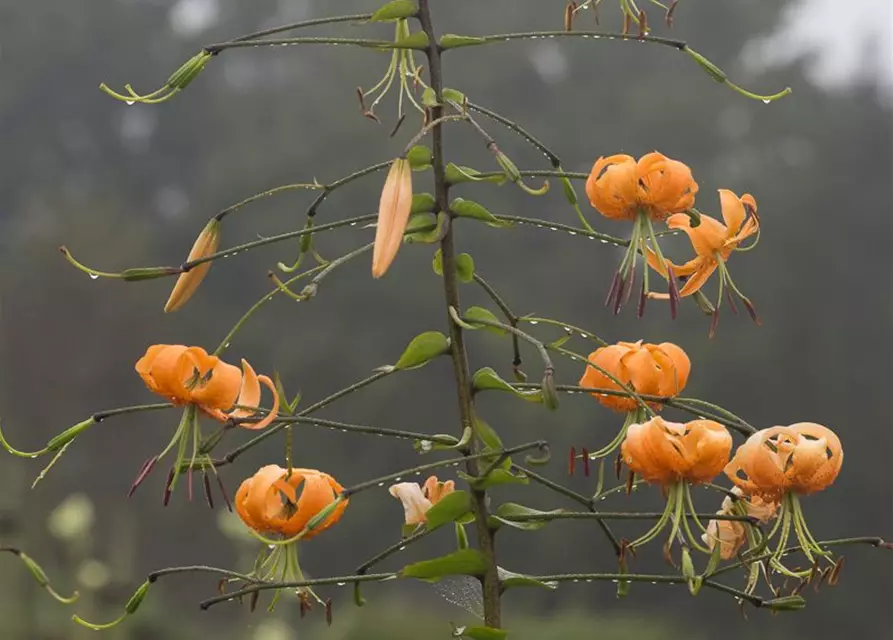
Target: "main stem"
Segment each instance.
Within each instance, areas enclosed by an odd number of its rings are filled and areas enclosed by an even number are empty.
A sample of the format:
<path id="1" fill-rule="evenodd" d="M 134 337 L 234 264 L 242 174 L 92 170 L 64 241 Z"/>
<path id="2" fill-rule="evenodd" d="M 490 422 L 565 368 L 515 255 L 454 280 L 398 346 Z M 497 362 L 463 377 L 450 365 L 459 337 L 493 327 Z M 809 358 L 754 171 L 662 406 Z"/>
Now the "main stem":
<path id="1" fill-rule="evenodd" d="M 474 513 L 479 549 L 487 561 L 487 569 L 481 580 L 482 584 L 485 624 L 493 628 L 501 628 L 501 605 L 500 588 L 495 549 L 494 533 L 488 526 L 488 512 L 485 490 L 472 490 Z M 474 407 L 469 364 L 462 330 L 448 315 L 447 319 L 450 329 L 451 347 L 461 420 L 461 431 L 468 427 L 473 428 Z M 431 120 L 436 121 L 443 116 L 442 99 L 443 80 L 440 51 L 430 13 L 429 0 L 420 0 L 418 17 L 422 28 L 428 36 L 429 44 L 426 50 L 431 86 L 434 91 L 438 105 L 431 109 Z M 447 308 L 455 308 L 457 312 L 461 311 L 458 287 L 454 235 L 454 225 L 450 224 L 441 242 L 444 290 Z M 449 214 L 448 186 L 446 182 L 443 148 L 443 124 L 437 124 L 432 130 L 432 163 L 435 182 L 435 199 L 438 210 Z M 465 464 L 469 474 L 478 476 L 479 468 L 477 459 L 468 459 Z M 475 454 L 477 446 L 473 439 L 468 454 Z"/>

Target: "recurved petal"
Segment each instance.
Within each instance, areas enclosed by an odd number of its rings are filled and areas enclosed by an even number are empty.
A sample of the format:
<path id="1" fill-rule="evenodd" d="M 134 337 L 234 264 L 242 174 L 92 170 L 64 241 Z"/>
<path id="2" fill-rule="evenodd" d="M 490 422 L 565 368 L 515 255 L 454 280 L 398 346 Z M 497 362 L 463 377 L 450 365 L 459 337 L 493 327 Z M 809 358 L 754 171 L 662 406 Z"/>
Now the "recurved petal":
<path id="1" fill-rule="evenodd" d="M 605 158 L 599 158 L 594 165 L 586 183 L 585 189 L 591 205 L 608 218 L 627 218 L 631 216 L 637 203 L 636 163 L 634 158 L 623 153 Z"/>
<path id="2" fill-rule="evenodd" d="M 695 420 L 687 423 L 688 433 L 683 438 L 686 457 L 690 467 L 684 477 L 693 483 L 708 482 L 721 472 L 728 462 L 733 442 L 731 436 L 726 428 L 715 421 L 707 420 Z"/>
<path id="3" fill-rule="evenodd" d="M 251 430 L 260 430 L 265 428 L 271 424 L 278 416 L 280 404 L 280 398 L 276 387 L 272 379 L 265 375 L 259 375 L 256 379 L 271 391 L 273 399 L 273 404 L 267 415 L 261 420 L 255 423 L 240 423 L 240 427 Z M 258 401 L 253 403 L 243 402 L 241 398 L 237 403 L 241 405 L 259 406 L 259 396 L 260 392 L 258 388 Z M 244 415 L 252 415 L 254 411 L 249 411 Z M 240 417 L 230 414 L 229 417 Z M 246 364 L 243 359 L 243 364 Z"/>
<path id="4" fill-rule="evenodd" d="M 729 479 L 748 494 L 779 496 L 787 489 L 787 481 L 785 475 L 785 467 L 786 453 L 772 450 L 767 442 L 776 437 L 786 438 L 786 427 L 772 427 L 753 434 L 740 446 L 724 470 Z M 778 445 L 773 445 L 777 449 Z"/>
<path id="5" fill-rule="evenodd" d="M 685 351 L 674 343 L 664 342 L 652 347 L 651 351 L 653 356 L 664 371 L 660 389 L 658 393 L 663 396 L 671 396 L 678 395 L 685 387 L 690 376 L 691 362 Z"/>
<path id="6" fill-rule="evenodd" d="M 190 348 L 182 345 L 169 345 L 157 353 L 149 368 L 149 373 L 156 386 L 156 392 L 178 403 L 191 402 L 191 394 L 185 385 L 185 381 L 191 376 L 193 369 L 192 359 L 189 354 Z"/>
<path id="7" fill-rule="evenodd" d="M 715 259 L 702 258 L 698 268 L 689 278 L 679 292 L 680 297 L 685 297 L 693 294 L 701 289 L 713 273 L 717 268 L 718 264 Z"/>
<path id="8" fill-rule="evenodd" d="M 281 532 L 284 536 L 289 537 L 296 535 L 302 531 L 311 519 L 319 513 L 336 499 L 335 491 L 329 482 L 326 474 L 310 469 L 301 469 L 300 471 L 304 478 L 302 490 L 296 504 L 297 508 L 293 515 L 286 520 L 281 527 Z M 306 533 L 303 539 L 310 539 L 324 530 L 318 527 Z"/>
<path id="9" fill-rule="evenodd" d="M 745 206 L 735 193 L 726 189 L 719 189 L 722 216 L 725 222 L 726 228 L 726 237 L 734 237 L 740 230 L 746 216 Z"/>
<path id="10" fill-rule="evenodd" d="M 726 240 L 726 227 L 716 219 L 706 215 L 700 215 L 700 224 L 696 227 L 692 227 L 690 217 L 685 214 L 674 214 L 667 219 L 668 228 L 681 230 L 687 234 L 695 251 L 700 256 L 714 258 L 714 253 L 722 248 Z"/>
<path id="11" fill-rule="evenodd" d="M 720 556 L 724 561 L 734 558 L 747 539 L 745 526 L 739 522 L 724 520 L 710 520 L 706 533 L 702 534 L 702 540 L 712 552 L 716 544 L 721 545 Z"/>
<path id="12" fill-rule="evenodd" d="M 172 345 L 159 344 L 150 346 L 147 350 L 144 356 L 139 359 L 135 365 L 135 369 L 148 388 L 152 391 L 158 393 L 159 389 L 151 373 L 152 367 L 158 355 Z"/>
<path id="13" fill-rule="evenodd" d="M 631 385 L 637 393 L 649 395 L 657 395 L 659 391 L 661 373 L 651 353 L 645 348 L 639 348 L 630 351 L 621 358 L 621 363 L 628 373 Z"/>
<path id="14" fill-rule="evenodd" d="M 840 471 L 843 459 L 843 450 L 839 439 L 833 431 L 817 423 L 796 423 L 788 428 L 800 435 L 800 440 L 794 450 L 792 486 L 799 492 L 807 494 L 823 490 L 833 483 Z"/>
<path id="15" fill-rule="evenodd" d="M 278 531 L 278 527 L 284 522 L 284 503 L 280 490 L 274 486 L 286 475 L 286 470 L 276 465 L 267 465 L 258 470 L 253 477 L 243 483 L 237 495 L 237 503 L 242 505 L 239 511 L 239 515 L 248 526 L 259 532 L 272 531 Z M 300 482 L 302 476 L 294 469 L 290 483 Z M 289 499 L 295 498 L 293 491 Z"/>

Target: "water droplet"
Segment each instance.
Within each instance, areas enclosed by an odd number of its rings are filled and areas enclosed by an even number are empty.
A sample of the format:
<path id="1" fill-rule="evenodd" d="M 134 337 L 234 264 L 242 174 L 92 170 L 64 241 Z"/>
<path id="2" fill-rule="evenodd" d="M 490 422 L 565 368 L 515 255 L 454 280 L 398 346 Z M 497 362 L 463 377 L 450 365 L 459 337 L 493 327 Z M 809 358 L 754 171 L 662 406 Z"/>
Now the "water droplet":
<path id="1" fill-rule="evenodd" d="M 763 104 L 768 104 L 772 101 L 769 99 L 764 99 L 762 100 Z"/>
<path id="2" fill-rule="evenodd" d="M 272 544 L 268 544 L 268 549 L 272 549 L 271 550 L 275 549 L 276 545 Z"/>
<path id="3" fill-rule="evenodd" d="M 573 579 L 572 582 L 574 583 L 578 583 L 579 581 L 579 579 Z"/>
<path id="4" fill-rule="evenodd" d="M 395 482 L 400 482 L 402 479 L 402 477 L 399 477 L 399 476 L 394 479 Z"/>
<path id="5" fill-rule="evenodd" d="M 606 244 L 608 244 L 608 241 L 603 239 L 600 239 L 601 243 Z"/>
<path id="6" fill-rule="evenodd" d="M 225 348 L 229 348 L 230 344 L 230 342 L 226 342 L 223 346 Z"/>
<path id="7" fill-rule="evenodd" d="M 339 430 L 344 433 L 348 433 L 348 430 L 344 429 Z"/>
<path id="8" fill-rule="evenodd" d="M 538 324 L 539 322 L 535 320 L 531 320 L 530 319 L 529 324 L 534 325 Z"/>
<path id="9" fill-rule="evenodd" d="M 357 225 L 357 222 L 353 222 L 348 225 L 352 227 Z"/>
<path id="10" fill-rule="evenodd" d="M 89 276 L 92 280 L 96 280 L 100 277 L 99 275 L 94 273 L 90 273 Z"/>
<path id="11" fill-rule="evenodd" d="M 405 550 L 406 547 L 404 546 L 400 546 L 398 549 L 398 551 L 402 551 Z"/>
<path id="12" fill-rule="evenodd" d="M 548 228 L 552 231 L 556 231 L 559 230 L 555 227 L 550 227 Z"/>
<path id="13" fill-rule="evenodd" d="M 125 100 L 126 105 L 131 106 L 135 104 L 135 101 L 131 100 L 127 100 L 126 102 Z"/>
<path id="14" fill-rule="evenodd" d="M 599 499 L 602 501 L 604 501 L 605 500 L 607 496 L 603 496 Z"/>
<path id="15" fill-rule="evenodd" d="M 567 233 L 572 236 L 576 236 L 578 234 L 575 232 L 571 231 Z"/>
<path id="16" fill-rule="evenodd" d="M 594 581 L 591 579 L 586 579 L 585 581 L 586 583 L 590 583 Z"/>
<path id="17" fill-rule="evenodd" d="M 378 485 L 379 487 L 383 487 L 385 483 L 383 482 L 379 482 Z"/>
<path id="18" fill-rule="evenodd" d="M 656 585 L 658 584 L 657 581 L 652 581 L 651 583 L 652 585 Z"/>
<path id="19" fill-rule="evenodd" d="M 612 582 L 616 584 L 617 582 L 618 584 L 618 580 L 617 579 L 613 579 Z"/>
<path id="20" fill-rule="evenodd" d="M 346 583 L 344 582 L 340 582 L 336 583 L 337 588 L 338 587 L 341 587 L 345 586 Z"/>
<path id="21" fill-rule="evenodd" d="M 569 390 L 566 392 L 568 395 L 572 395 L 576 393 L 576 392 L 572 390 Z"/>

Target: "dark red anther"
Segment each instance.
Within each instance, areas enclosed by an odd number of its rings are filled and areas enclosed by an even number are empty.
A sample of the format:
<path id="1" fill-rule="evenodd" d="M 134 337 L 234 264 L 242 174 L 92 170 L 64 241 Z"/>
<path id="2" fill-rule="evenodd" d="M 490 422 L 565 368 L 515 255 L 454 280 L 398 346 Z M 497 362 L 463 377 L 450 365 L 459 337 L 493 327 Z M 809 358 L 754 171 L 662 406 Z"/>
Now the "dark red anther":
<path id="1" fill-rule="evenodd" d="M 671 319 L 676 319 L 680 297 L 677 282 L 672 267 L 667 263 L 669 294 L 669 303 Z"/>
<path id="2" fill-rule="evenodd" d="M 332 625 L 333 613 L 332 599 L 330 598 L 325 601 L 325 613 L 327 625 L 330 626 Z"/>
<path id="3" fill-rule="evenodd" d="M 742 297 L 742 301 L 748 312 L 755 324 L 759 326 L 762 324 L 751 301 L 748 298 Z"/>
<path id="4" fill-rule="evenodd" d="M 585 478 L 590 476 L 590 461 L 588 449 L 584 447 L 582 450 L 583 468 Z"/>
<path id="5" fill-rule="evenodd" d="M 678 3 L 678 0 L 672 0 L 668 9 L 665 16 L 665 20 L 668 27 L 672 28 L 674 21 L 674 17 L 673 15 Z"/>
<path id="6" fill-rule="evenodd" d="M 640 10 L 638 18 L 639 18 L 639 29 L 638 38 L 641 39 L 645 37 L 648 33 L 647 15 L 644 10 Z"/>
<path id="7" fill-rule="evenodd" d="M 640 297 L 637 308 L 637 317 L 641 319 L 644 315 L 645 310 L 647 301 L 647 293 L 643 282 L 641 289 Z"/>
<path id="8" fill-rule="evenodd" d="M 189 502 L 192 502 L 193 498 L 193 470 L 190 468 L 187 472 L 187 497 Z"/>
<path id="9" fill-rule="evenodd" d="M 163 506 L 167 506 L 170 500 L 172 491 L 172 486 L 174 479 L 174 469 L 172 468 L 169 472 L 165 485 L 163 497 Z"/>
<path id="10" fill-rule="evenodd" d="M 829 586 L 835 586 L 838 582 L 840 574 L 844 565 L 845 558 L 842 555 L 836 562 L 829 572 L 830 574 L 827 581 Z"/>
<path id="11" fill-rule="evenodd" d="M 232 505 L 229 498 L 226 490 L 219 475 L 220 474 L 215 474 L 216 479 L 225 503 L 229 511 L 232 512 L 233 510 Z"/>
<path id="12" fill-rule="evenodd" d="M 627 292 L 626 284 L 628 284 L 626 280 L 621 276 L 613 306 L 613 311 L 614 315 L 618 315 L 623 305 L 624 301 L 624 297 Z"/>
<path id="13" fill-rule="evenodd" d="M 614 466 L 615 475 L 618 480 L 620 479 L 622 468 L 622 461 L 621 454 L 618 452 L 617 456 L 615 457 Z"/>
<path id="14" fill-rule="evenodd" d="M 713 313 L 710 326 L 708 336 L 709 338 L 713 338 L 719 321 L 719 308 L 718 304 Z"/>
<path id="15" fill-rule="evenodd" d="M 631 297 L 631 291 L 635 289 L 636 275 L 636 270 L 634 266 L 630 273 L 629 279 L 625 286 L 625 292 L 623 302 L 624 305 L 628 303 Z"/>
<path id="16" fill-rule="evenodd" d="M 623 25 L 622 34 L 625 36 L 629 34 L 630 24 L 630 17 L 628 13 L 624 12 L 623 21 Z"/>
<path id="17" fill-rule="evenodd" d="M 574 446 L 571 446 L 569 451 L 568 468 L 568 475 L 572 477 L 575 473 L 576 463 L 576 450 Z"/>
<path id="18" fill-rule="evenodd" d="M 255 591 L 251 593 L 249 607 L 252 614 L 255 610 L 259 599 L 259 591 Z"/>
<path id="19" fill-rule="evenodd" d="M 671 549 L 672 545 L 672 540 L 668 540 L 663 546 L 662 550 L 664 558 L 668 565 L 674 568 L 674 569 L 678 568 L 674 561 L 672 557 Z"/>
<path id="20" fill-rule="evenodd" d="M 205 496 L 209 507 L 214 510 L 214 503 L 210 483 L 207 472 L 203 470 L 203 484 Z"/>
<path id="21" fill-rule="evenodd" d="M 739 312 L 733 296 L 731 292 L 727 290 L 727 300 L 732 311 L 736 316 Z"/>
<path id="22" fill-rule="evenodd" d="M 632 470 L 630 470 L 627 477 L 626 486 L 626 494 L 630 496 L 633 486 L 634 486 L 635 474 Z"/>
<path id="23" fill-rule="evenodd" d="M 298 595 L 300 603 L 300 615 L 302 619 L 306 616 L 306 614 L 312 607 L 306 594 L 302 592 Z"/>
<path id="24" fill-rule="evenodd" d="M 223 595 L 225 590 L 226 582 L 227 584 L 227 578 L 226 580 L 225 578 L 218 581 L 217 590 L 220 595 Z"/>
<path id="25" fill-rule="evenodd" d="M 128 493 L 128 497 L 132 497 L 136 490 L 145 479 L 152 471 L 158 459 L 158 456 L 153 456 L 145 461 L 139 471 L 136 478 L 131 487 Z"/>
<path id="26" fill-rule="evenodd" d="M 611 306 L 612 303 L 620 285 L 620 274 L 618 270 L 614 275 L 612 281 L 607 297 L 606 297 L 604 305 L 606 308 Z"/>

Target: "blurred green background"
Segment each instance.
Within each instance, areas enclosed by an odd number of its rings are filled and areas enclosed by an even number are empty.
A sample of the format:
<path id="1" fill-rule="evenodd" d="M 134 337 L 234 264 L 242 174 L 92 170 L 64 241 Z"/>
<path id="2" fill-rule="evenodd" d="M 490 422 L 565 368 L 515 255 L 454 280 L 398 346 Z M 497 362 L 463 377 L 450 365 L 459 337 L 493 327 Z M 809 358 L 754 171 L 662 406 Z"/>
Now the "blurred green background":
<path id="1" fill-rule="evenodd" d="M 630 308 L 615 318 L 601 306 L 621 251 L 565 235 L 526 228 L 496 230 L 470 223 L 458 226 L 458 243 L 519 313 L 536 312 L 589 328 L 610 340 L 671 340 L 685 347 L 694 362 L 688 392 L 724 405 L 760 427 L 810 420 L 835 428 L 847 453 L 835 488 L 804 503 L 816 536 L 891 535 L 891 319 L 891 79 L 882 66 L 889 3 L 790 3 L 682 0 L 673 31 L 747 87 L 767 94 L 790 84 L 795 94 L 768 107 L 716 84 L 687 57 L 661 47 L 606 41 L 529 41 L 451 52 L 445 62 L 446 84 L 524 124 L 560 154 L 568 170 L 587 171 L 598 155 L 659 151 L 690 164 L 700 185 L 699 208 L 717 214 L 716 187 L 755 194 L 765 230 L 759 248 L 729 261 L 737 283 L 756 302 L 764 326 L 725 313 L 714 340 L 707 340 L 708 321 L 689 303 L 674 323 L 656 302 L 641 321 Z M 56 248 L 64 243 L 87 264 L 107 270 L 180 262 L 208 217 L 233 202 L 278 184 L 331 179 L 394 156 L 412 134 L 413 120 L 392 140 L 393 110 L 380 105 L 381 126 L 360 117 L 354 87 L 375 84 L 389 55 L 340 47 L 226 51 L 184 93 L 162 106 L 127 106 L 98 92 L 100 81 L 149 90 L 203 45 L 287 21 L 375 9 L 376 2 L 303 0 L 0 0 L 0 416 L 11 443 L 27 450 L 97 410 L 152 401 L 132 367 L 149 343 L 194 343 L 213 349 L 246 307 L 268 290 L 267 270 L 296 256 L 289 242 L 220 262 L 187 308 L 170 317 L 161 311 L 172 282 L 93 281 L 66 265 Z M 75 639 L 93 635 L 68 621 L 73 610 L 97 622 L 113 618 L 148 570 L 195 562 L 247 570 L 257 550 L 223 516 L 178 492 L 167 509 L 161 507 L 161 470 L 129 500 L 125 494 L 142 461 L 165 445 L 180 416 L 156 413 L 105 421 L 80 438 L 36 490 L 29 487 L 43 462 L 0 457 L 0 545 L 20 545 L 43 564 L 60 591 L 81 590 L 81 603 L 62 608 L 42 592 L 13 556 L 0 556 L 0 636 L 5 640 Z M 806 611 L 775 617 L 753 610 L 745 623 L 732 599 L 708 591 L 693 599 L 684 588 L 642 586 L 618 602 L 610 585 L 565 584 L 554 593 L 509 593 L 505 602 L 512 638 L 782 638 L 891 637 L 891 560 L 875 549 L 850 549 L 841 587 L 810 594 Z M 313 401 L 395 359 L 412 335 L 445 327 L 439 279 L 431 273 L 432 246 L 406 246 L 385 279 L 372 281 L 365 258 L 333 273 L 310 304 L 277 299 L 255 317 L 229 350 L 230 360 L 247 357 L 259 372 L 280 371 L 288 387 Z M 448 620 L 473 624 L 474 617 L 425 584 L 368 586 L 369 605 L 357 611 L 346 590 L 322 589 L 335 599 L 335 625 L 326 629 L 319 611 L 299 622 L 296 604 L 282 602 L 273 616 L 226 604 L 201 613 L 195 604 L 217 588 L 211 576 L 188 576 L 160 581 L 134 618 L 106 637 L 127 639 L 214 637 L 251 640 L 449 637 Z M 457 431 L 450 366 L 446 359 L 410 375 L 394 376 L 324 411 L 332 419 L 436 433 Z M 510 444 L 547 436 L 556 451 L 604 444 L 617 430 L 619 418 L 583 396 L 567 397 L 556 414 L 500 396 L 484 396 L 480 410 Z M 303 550 L 304 569 L 313 576 L 344 574 L 400 536 L 400 505 L 382 490 L 355 499 L 342 522 Z M 540 531 L 500 533 L 499 564 L 526 573 L 613 570 L 611 552 L 594 524 L 563 522 Z M 296 430 L 296 463 L 329 471 L 346 485 L 413 464 L 419 459 L 409 446 L 303 426 Z M 439 32 L 482 33 L 562 27 L 563 2 L 435 0 Z M 290 194 L 262 201 L 225 221 L 223 246 L 298 228 L 313 194 Z M 508 185 L 456 189 L 497 212 L 575 223 L 559 188 L 537 200 Z M 376 211 L 381 173 L 332 194 L 316 218 L 320 223 Z M 495 165 L 473 133 L 453 125 L 448 140 L 448 158 L 486 171 Z M 472 363 L 510 374 L 510 346 L 494 335 L 471 335 Z M 221 472 L 231 491 L 261 464 L 281 461 L 281 441 L 274 438 Z M 545 168 L 543 158 L 501 127 L 481 120 L 521 168 Z M 369 230 L 353 229 L 317 239 L 322 255 L 332 258 L 371 239 Z M 534 487 L 493 492 L 542 509 L 568 505 Z M 446 533 L 391 559 L 390 568 L 449 549 Z M 565 478 L 561 453 L 545 473 L 583 492 L 593 490 L 592 478 Z M 389 37 L 391 26 L 342 27 L 310 32 Z M 615 507 L 653 509 L 660 500 L 651 490 Z M 617 7 L 604 2 L 602 28 L 619 26 Z M 559 382 L 576 382 L 577 366 L 558 362 Z M 590 221 L 611 234 L 628 232 L 591 212 Z M 480 291 L 466 286 L 463 302 L 488 304 Z M 697 493 L 703 511 L 717 508 L 713 494 Z M 690 248 L 673 238 L 668 251 L 680 259 Z M 529 352 L 526 369 L 535 374 L 536 353 Z M 851 19 L 860 12 L 881 30 Z M 658 10 L 650 20 L 664 34 Z"/>

